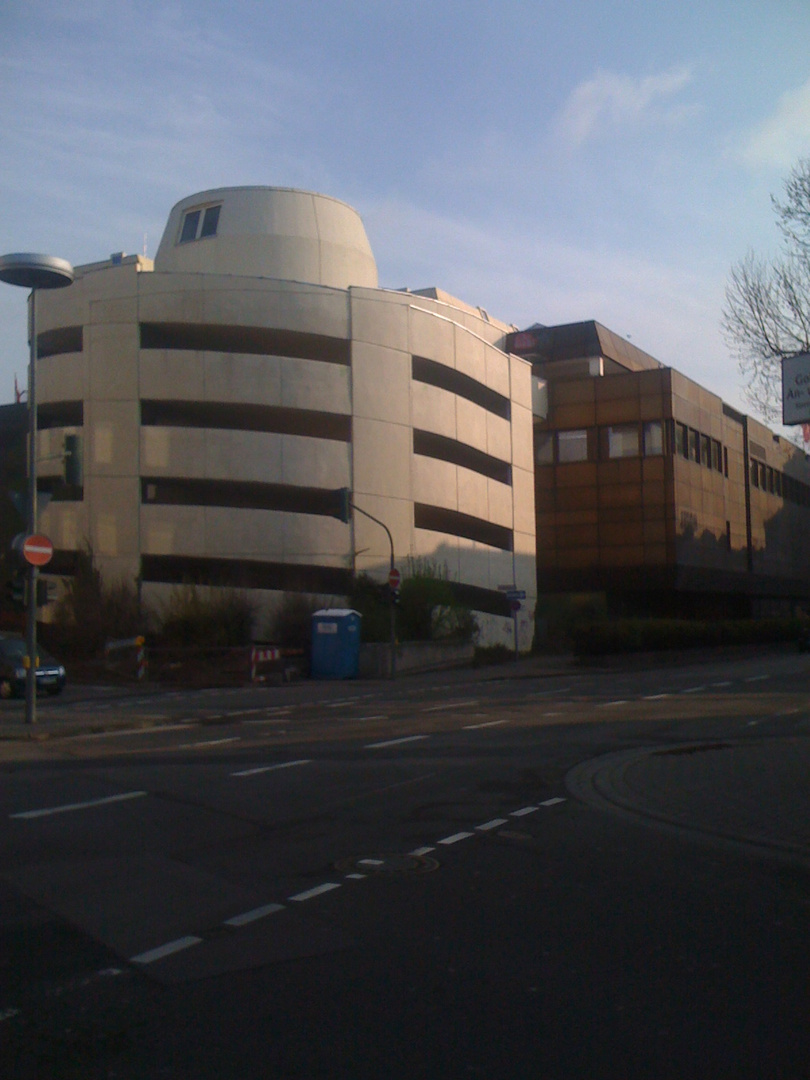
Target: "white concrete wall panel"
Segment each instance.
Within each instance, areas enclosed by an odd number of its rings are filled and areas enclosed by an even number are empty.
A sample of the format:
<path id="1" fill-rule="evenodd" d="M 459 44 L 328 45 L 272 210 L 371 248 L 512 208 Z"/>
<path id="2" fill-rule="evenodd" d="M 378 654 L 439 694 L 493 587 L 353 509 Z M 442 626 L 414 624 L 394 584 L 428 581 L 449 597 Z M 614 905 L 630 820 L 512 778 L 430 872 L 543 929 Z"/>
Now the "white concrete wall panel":
<path id="1" fill-rule="evenodd" d="M 533 472 L 514 467 L 512 471 L 512 485 L 514 498 L 515 530 L 533 536 L 535 532 L 535 515 L 534 482 Z"/>
<path id="2" fill-rule="evenodd" d="M 510 422 L 492 413 L 486 412 L 487 431 L 486 452 L 500 460 L 508 462 L 512 460 L 512 436 Z"/>
<path id="3" fill-rule="evenodd" d="M 89 366 L 84 352 L 55 355 L 37 360 L 37 400 L 40 405 L 53 402 L 84 400 L 89 394 Z M 19 385 L 24 388 L 25 380 Z"/>
<path id="4" fill-rule="evenodd" d="M 418 307 L 410 307 L 409 332 L 410 351 L 414 354 L 446 364 L 450 367 L 454 367 L 454 341 L 455 333 L 454 324 L 448 319 L 438 317 Z"/>
<path id="5" fill-rule="evenodd" d="M 487 410 L 463 397 L 455 396 L 456 426 L 458 440 L 483 452 L 488 452 L 487 422 L 488 415 Z"/>
<path id="6" fill-rule="evenodd" d="M 203 390 L 200 399 L 209 402 L 246 403 L 277 406 L 282 403 L 282 360 L 278 357 L 231 353 L 226 354 L 206 352 L 196 354 L 200 359 L 200 366 L 203 376 Z M 189 393 L 188 398 L 194 400 Z"/>
<path id="7" fill-rule="evenodd" d="M 352 344 L 352 388 L 355 416 L 405 425 L 410 425 L 411 354 L 356 341 Z"/>
<path id="8" fill-rule="evenodd" d="M 139 381 L 140 397 L 145 400 L 185 400 L 200 401 L 205 400 L 205 367 L 202 359 L 205 354 L 194 351 L 178 350 L 139 350 Z"/>
<path id="9" fill-rule="evenodd" d="M 413 427 L 455 439 L 457 435 L 456 404 L 456 396 L 442 389 L 413 380 L 411 387 L 411 413 Z"/>
<path id="10" fill-rule="evenodd" d="M 486 383 L 489 388 L 510 399 L 510 373 L 509 358 L 498 349 L 488 346 L 486 350 Z"/>
<path id="11" fill-rule="evenodd" d="M 293 436 L 283 436 L 281 448 L 282 462 L 280 476 L 280 483 L 305 487 L 336 488 L 350 485 L 350 446 L 346 443 Z"/>
<path id="12" fill-rule="evenodd" d="M 458 506 L 459 512 L 487 521 L 489 517 L 488 494 L 487 488 L 488 482 L 485 476 L 466 468 L 458 467 Z"/>
<path id="13" fill-rule="evenodd" d="M 456 325 L 454 329 L 455 349 L 455 367 L 460 371 L 486 386 L 486 343 L 474 334 L 460 326 Z"/>
<path id="14" fill-rule="evenodd" d="M 450 463 L 433 459 L 420 455 L 413 455 L 413 498 L 415 502 L 442 507 L 452 510 L 458 510 L 458 467 Z"/>
<path id="15" fill-rule="evenodd" d="M 281 395 L 280 404 L 284 407 L 337 413 L 344 415 L 351 415 L 351 384 L 352 376 L 349 367 L 305 359 L 281 357 L 278 361 L 281 375 Z M 253 401 L 257 401 L 255 389 L 264 390 L 263 381 L 255 386 Z"/>
<path id="16" fill-rule="evenodd" d="M 138 356 L 139 344 L 137 323 L 127 324 L 92 324 L 84 329 L 84 350 L 88 358 L 90 396 L 94 399 L 134 400 L 138 398 Z"/>
<path id="17" fill-rule="evenodd" d="M 96 400 L 85 409 L 83 457 L 85 478 L 95 475 L 116 476 L 137 476 L 139 471 L 139 411 L 137 401 L 120 401 Z"/>
<path id="18" fill-rule="evenodd" d="M 528 361 L 510 354 L 509 359 L 511 383 L 511 394 L 513 402 L 531 411 L 532 407 L 532 370 L 531 365 Z"/>
<path id="19" fill-rule="evenodd" d="M 409 351 L 408 330 L 409 326 L 408 301 L 406 293 L 402 297 L 377 291 L 352 289 L 351 294 L 351 331 L 353 341 L 381 345 L 405 352 Z"/>
<path id="20" fill-rule="evenodd" d="M 533 472 L 533 419 L 531 410 L 513 403 L 511 412 L 512 416 L 512 459 L 515 466 Z"/>
<path id="21" fill-rule="evenodd" d="M 513 527 L 513 488 L 490 478 L 486 478 L 487 488 L 487 500 L 488 510 L 487 519 L 494 523 L 510 529 Z"/>
<path id="22" fill-rule="evenodd" d="M 355 417 L 354 425 L 354 492 L 361 495 L 379 495 L 390 498 L 411 499 L 411 485 L 410 481 L 412 450 L 412 437 L 410 427 Z"/>

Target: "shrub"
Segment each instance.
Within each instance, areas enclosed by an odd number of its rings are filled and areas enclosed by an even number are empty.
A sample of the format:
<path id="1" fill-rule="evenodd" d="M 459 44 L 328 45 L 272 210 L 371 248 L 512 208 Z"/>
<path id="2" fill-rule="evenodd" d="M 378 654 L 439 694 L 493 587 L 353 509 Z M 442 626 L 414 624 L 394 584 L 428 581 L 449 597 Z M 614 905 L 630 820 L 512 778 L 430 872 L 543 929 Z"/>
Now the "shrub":
<path id="1" fill-rule="evenodd" d="M 174 589 L 162 616 L 159 634 L 162 644 L 178 646 L 232 647 L 247 645 L 251 643 L 256 610 L 255 604 L 243 593 L 230 591 L 214 594 L 203 593 L 194 585 L 184 585 Z"/>
<path id="2" fill-rule="evenodd" d="M 106 642 L 111 639 L 133 637 L 143 632 L 148 621 L 148 615 L 142 611 L 135 584 L 124 581 L 105 583 L 95 564 L 92 549 L 88 546 L 78 552 L 75 573 L 67 582 L 64 594 L 54 607 L 53 616 L 44 633 L 50 645 L 62 655 L 93 657 L 101 653 Z"/>

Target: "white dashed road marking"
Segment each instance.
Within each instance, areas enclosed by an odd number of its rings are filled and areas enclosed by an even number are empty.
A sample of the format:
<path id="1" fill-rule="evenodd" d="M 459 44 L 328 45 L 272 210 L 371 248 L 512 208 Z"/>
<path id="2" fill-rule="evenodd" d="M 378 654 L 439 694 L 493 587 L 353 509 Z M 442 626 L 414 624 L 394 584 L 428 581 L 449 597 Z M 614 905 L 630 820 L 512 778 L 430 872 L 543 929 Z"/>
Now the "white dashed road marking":
<path id="1" fill-rule="evenodd" d="M 225 921 L 225 925 L 235 927 L 243 926 L 276 912 L 284 910 L 284 905 L 276 903 L 271 903 L 233 917 Z"/>
<path id="2" fill-rule="evenodd" d="M 428 713 L 436 711 L 441 711 L 449 709 L 466 707 L 470 706 L 479 705 L 479 700 L 477 699 L 464 701 L 452 702 L 430 707 L 422 711 Z"/>
<path id="3" fill-rule="evenodd" d="M 533 813 L 538 810 L 538 806 L 528 806 L 515 811 L 510 813 L 510 817 L 523 817 Z"/>
<path id="4" fill-rule="evenodd" d="M 437 841 L 438 844 L 449 846 L 474 835 L 474 833 L 463 831 L 451 835 Z"/>
<path id="5" fill-rule="evenodd" d="M 427 739 L 427 735 L 415 735 L 413 736 L 402 737 L 366 745 L 364 749 L 372 749 L 385 748 L 391 746 L 400 745 L 416 741 Z"/>
<path id="6" fill-rule="evenodd" d="M 191 935 L 176 940 L 154 949 L 148 951 L 131 958 L 130 963 L 147 964 L 154 962 L 179 951 L 202 942 L 201 938 Z"/>
<path id="7" fill-rule="evenodd" d="M 497 726 L 507 723 L 507 720 L 497 720 L 481 723 L 463 726 L 463 730 L 475 730 Z"/>
<path id="8" fill-rule="evenodd" d="M 290 901 L 302 902 L 341 887 L 340 883 L 332 882 L 328 882 L 321 885 L 289 897 Z"/>
<path id="9" fill-rule="evenodd" d="M 302 759 L 297 760 L 256 767 L 231 773 L 230 775 L 234 777 L 246 777 L 268 772 L 286 769 L 311 763 L 311 759 Z"/>
<path id="10" fill-rule="evenodd" d="M 497 828 L 503 824 L 507 823 L 507 819 L 501 818 L 496 818 L 477 826 L 476 829 L 480 831 L 488 831 Z"/>

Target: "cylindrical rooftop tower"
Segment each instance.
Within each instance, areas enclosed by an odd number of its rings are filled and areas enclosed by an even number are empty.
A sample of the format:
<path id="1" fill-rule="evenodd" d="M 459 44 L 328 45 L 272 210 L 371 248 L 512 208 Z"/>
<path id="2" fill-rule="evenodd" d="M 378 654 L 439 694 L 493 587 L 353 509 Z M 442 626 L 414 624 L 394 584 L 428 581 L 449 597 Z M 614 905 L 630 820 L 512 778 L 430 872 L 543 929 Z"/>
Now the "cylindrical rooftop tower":
<path id="1" fill-rule="evenodd" d="M 342 288 L 355 286 L 378 287 L 377 268 L 361 218 L 351 206 L 328 196 L 293 189 L 253 186 L 213 189 L 186 197 L 173 207 L 155 258 L 154 271 L 215 273 L 274 278 Z"/>

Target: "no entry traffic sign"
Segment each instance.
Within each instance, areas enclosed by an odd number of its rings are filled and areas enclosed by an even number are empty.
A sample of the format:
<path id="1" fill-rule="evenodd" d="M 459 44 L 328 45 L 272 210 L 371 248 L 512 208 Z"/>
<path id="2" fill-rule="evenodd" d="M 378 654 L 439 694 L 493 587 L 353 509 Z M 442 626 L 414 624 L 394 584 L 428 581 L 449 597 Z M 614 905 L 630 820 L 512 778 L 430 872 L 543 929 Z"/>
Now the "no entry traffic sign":
<path id="1" fill-rule="evenodd" d="M 51 559 L 53 555 L 53 545 L 49 538 L 40 534 L 35 534 L 27 537 L 24 541 L 22 548 L 23 557 L 30 565 L 37 566 L 42 566 L 47 564 Z"/>
<path id="2" fill-rule="evenodd" d="M 399 569 L 395 567 L 392 567 L 389 572 L 388 583 L 391 589 L 395 590 L 400 587 L 401 577 Z"/>

